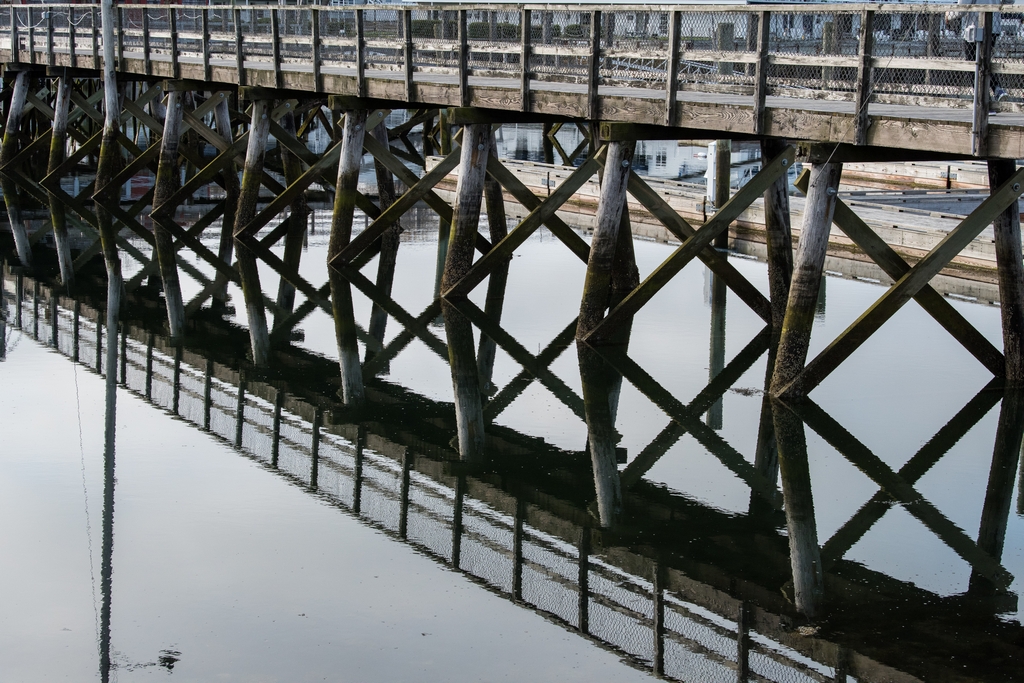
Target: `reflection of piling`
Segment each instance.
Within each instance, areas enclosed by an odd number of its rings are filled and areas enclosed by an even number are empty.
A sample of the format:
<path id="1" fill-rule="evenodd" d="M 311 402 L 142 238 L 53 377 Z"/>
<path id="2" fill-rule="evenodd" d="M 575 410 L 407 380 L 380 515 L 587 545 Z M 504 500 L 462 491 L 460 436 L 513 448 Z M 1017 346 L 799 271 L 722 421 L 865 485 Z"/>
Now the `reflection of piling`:
<path id="1" fill-rule="evenodd" d="M 707 272 L 710 279 L 711 329 L 710 338 L 709 382 L 719 375 L 725 366 L 726 314 L 727 286 L 722 278 L 713 273 Z M 723 400 L 720 396 L 710 407 L 706 415 L 706 421 L 708 426 L 713 429 L 720 430 L 723 426 Z"/>
<path id="2" fill-rule="evenodd" d="M 842 166 L 840 163 L 813 164 L 800 238 L 788 300 L 776 358 L 771 388 L 773 395 L 787 386 L 802 370 L 806 361 L 812 326 L 819 295 L 823 268 L 837 195 Z"/>
<path id="3" fill-rule="evenodd" d="M 992 460 L 978 535 L 978 547 L 998 562 L 1002 555 L 1018 465 L 1024 433 L 1024 393 L 1016 389 L 1010 389 L 1004 394 L 997 427 Z M 996 586 L 984 575 L 974 569 L 970 579 L 970 593 L 990 594 L 996 592 Z"/>
<path id="4" fill-rule="evenodd" d="M 619 438 L 614 426 L 618 397 L 618 390 L 621 380 L 594 349 L 585 344 L 578 343 L 577 347 L 588 435 L 588 441 L 593 471 L 598 513 L 601 526 L 607 528 L 613 526 L 622 512 L 623 500 L 616 456 L 616 446 Z"/>
<path id="5" fill-rule="evenodd" d="M 820 551 L 818 543 L 804 426 L 802 420 L 780 401 L 773 401 L 772 405 L 784 499 L 790 550 L 790 558 L 793 577 L 793 595 L 796 609 L 811 619 L 816 615 L 823 597 L 824 585 Z"/>
<path id="6" fill-rule="evenodd" d="M 468 318 L 446 301 L 442 301 L 442 315 L 444 320 L 454 392 L 458 445 L 461 458 L 466 461 L 477 461 L 483 456 L 485 437 L 480 383 L 474 349 L 472 326 Z"/>

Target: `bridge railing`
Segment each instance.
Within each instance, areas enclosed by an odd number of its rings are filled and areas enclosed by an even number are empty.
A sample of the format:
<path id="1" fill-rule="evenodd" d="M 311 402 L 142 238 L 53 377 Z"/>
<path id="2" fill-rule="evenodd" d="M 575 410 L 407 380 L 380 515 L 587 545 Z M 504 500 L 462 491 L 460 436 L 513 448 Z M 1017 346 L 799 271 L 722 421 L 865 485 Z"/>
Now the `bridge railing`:
<path id="1" fill-rule="evenodd" d="M 1013 108 L 1024 101 L 1024 13 L 964 12 L 962 6 L 820 5 L 791 6 L 672 6 L 663 8 L 611 6 L 552 6 L 456 5 L 314 7 L 121 5 L 117 9 L 119 58 L 142 56 L 145 62 L 197 63 L 271 70 L 353 70 L 367 77 L 388 78 L 415 71 L 417 80 L 437 80 L 439 74 L 496 79 L 525 84 L 526 88 L 552 89 L 540 83 L 562 83 L 591 88 L 624 87 L 641 90 L 641 96 L 656 97 L 672 90 L 688 97 L 740 96 L 734 101 L 762 108 L 767 97 L 954 107 L 974 106 L 976 76 L 989 74 L 1010 96 L 1000 107 Z M 14 62 L 63 63 L 56 55 L 68 55 L 74 66 L 94 66 L 100 53 L 97 5 L 16 5 L 0 14 L 0 31 L 8 34 Z M 993 31 L 983 31 L 989 16 Z"/>

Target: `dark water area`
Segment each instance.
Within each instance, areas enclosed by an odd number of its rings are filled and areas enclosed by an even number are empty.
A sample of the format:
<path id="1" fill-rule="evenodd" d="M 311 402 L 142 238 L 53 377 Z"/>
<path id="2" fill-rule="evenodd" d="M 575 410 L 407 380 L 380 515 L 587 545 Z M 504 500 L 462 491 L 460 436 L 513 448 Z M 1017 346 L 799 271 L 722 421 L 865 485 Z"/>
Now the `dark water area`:
<path id="1" fill-rule="evenodd" d="M 1010 681 L 1020 676 L 1024 639 L 1018 598 L 1024 573 L 1024 513 L 1017 477 L 1021 401 L 988 387 L 990 375 L 915 304 L 908 305 L 820 386 L 802 411 L 765 415 L 766 348 L 762 321 L 698 263 L 686 267 L 635 319 L 627 348 L 579 349 L 571 339 L 586 267 L 545 230 L 537 232 L 512 259 L 499 318 L 482 285 L 464 306 L 444 311 L 434 302 L 438 217 L 422 209 L 405 221 L 392 297 L 401 317 L 388 320 L 382 351 L 359 346 L 366 386 L 366 407 L 343 406 L 334 321 L 316 308 L 268 371 L 251 367 L 241 291 L 231 288 L 232 310 L 199 314 L 181 348 L 168 344 L 160 293 L 144 286 L 131 295 L 119 334 L 96 328 L 105 292 L 101 270 L 84 279 L 73 299 L 5 267 L 3 357 L 0 367 L 0 519 L 4 519 L 0 563 L 0 680 L 9 681 L 173 679 L 183 681 L 639 681 L 658 676 L 681 681 Z M 881 286 L 829 277 L 821 294 L 810 353 L 818 352 L 884 292 Z M 481 396 L 485 437 L 482 453 L 471 459 L 458 438 L 455 391 Z M 300 271 L 315 287 L 326 281 L 327 211 L 317 210 Z M 998 308 L 949 302 L 997 346 L 1001 345 Z M 124 353 L 113 405 L 97 359 L 113 339 Z M 666 244 L 635 243 L 642 278 L 672 253 Z M 766 265 L 732 254 L 730 263 L 766 293 Z M 481 380 L 482 326 L 495 342 L 493 371 Z M 353 287 L 355 320 L 367 329 L 372 300 Z M 449 368 L 468 358 L 480 384 L 466 387 Z M 772 458 L 770 424 L 780 425 L 781 473 Z M 804 590 L 819 563 L 825 579 L 819 596 Z M 261 263 L 263 290 L 274 292 L 278 277 Z M 183 276 L 186 301 L 202 286 Z M 124 255 L 128 281 L 142 267 Z M 196 271 L 212 270 L 189 254 Z"/>

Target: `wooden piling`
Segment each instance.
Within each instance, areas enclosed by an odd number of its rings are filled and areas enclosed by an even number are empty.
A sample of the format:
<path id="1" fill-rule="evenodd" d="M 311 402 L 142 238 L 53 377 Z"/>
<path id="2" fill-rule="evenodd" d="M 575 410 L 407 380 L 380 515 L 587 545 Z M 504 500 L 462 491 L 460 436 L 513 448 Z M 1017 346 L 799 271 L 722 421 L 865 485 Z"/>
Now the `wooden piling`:
<path id="1" fill-rule="evenodd" d="M 577 339 L 584 339 L 604 317 L 605 311 L 609 308 L 613 267 L 626 198 L 626 188 L 635 142 L 614 141 L 609 143 L 596 218 L 596 226 L 592 240 L 577 329 Z"/>
<path id="2" fill-rule="evenodd" d="M 488 173 L 484 185 L 484 199 L 488 222 L 489 236 L 492 244 L 498 244 L 508 233 L 502 186 Z M 496 323 L 500 322 L 504 301 L 511 257 L 495 269 L 489 275 L 484 311 L 487 316 Z M 481 391 L 488 395 L 494 391 L 492 381 L 494 364 L 496 353 L 496 343 L 494 339 L 481 332 L 477 357 Z M 497 145 L 493 130 L 490 135 L 490 153 L 497 158 Z"/>
<path id="3" fill-rule="evenodd" d="M 785 387 L 802 371 L 806 360 L 815 310 L 819 296 L 821 278 L 837 196 L 842 167 L 840 163 L 813 164 L 791 285 L 774 367 L 771 388 L 773 395 Z"/>
<path id="4" fill-rule="evenodd" d="M 782 330 L 793 269 L 793 254 L 788 174 L 783 174 L 772 183 L 764 194 L 764 207 L 769 289 L 773 335 L 773 342 L 777 342 Z M 763 160 L 773 159 L 782 153 L 787 145 L 784 141 L 772 138 L 767 138 L 761 141 L 761 154 Z M 776 343 L 772 343 L 771 348 L 775 348 Z"/>
<path id="5" fill-rule="evenodd" d="M 66 160 L 67 132 L 71 93 L 71 84 L 67 76 L 61 76 L 57 81 L 57 91 L 55 101 L 47 172 L 52 173 Z M 62 282 L 66 291 L 70 291 L 74 284 L 75 276 L 66 221 L 66 207 L 52 192 L 49 197 L 50 214 Z"/>
<path id="6" fill-rule="evenodd" d="M 472 268 L 483 196 L 483 190 L 490 149 L 490 124 L 471 124 L 464 127 L 462 142 L 455 205 L 453 213 L 451 235 L 441 282 L 441 291 L 446 297 L 448 292 Z"/>
<path id="7" fill-rule="evenodd" d="M 10 163 L 19 150 L 19 139 L 23 112 L 28 97 L 29 75 L 27 71 L 21 71 L 16 74 L 0 149 L 0 166 Z M 0 183 L 18 256 L 22 266 L 31 268 L 33 261 L 26 227 L 22 219 L 20 202 L 16 183 L 4 172 L 0 177 Z"/>
<path id="8" fill-rule="evenodd" d="M 252 103 L 251 125 L 234 226 L 235 248 L 240 280 L 246 307 L 254 365 L 267 366 L 270 360 L 270 341 L 256 257 L 238 237 L 245 226 L 255 217 L 264 164 L 265 151 L 270 125 L 270 102 L 261 98 Z"/>
<path id="9" fill-rule="evenodd" d="M 346 112 L 344 124 L 342 146 L 339 161 L 328 254 L 328 263 L 350 242 L 355 206 L 359 171 L 362 159 L 367 113 L 364 109 Z M 363 402 L 362 372 L 359 359 L 350 283 L 335 270 L 329 268 L 333 311 L 342 383 L 342 399 L 346 405 L 357 405 Z"/>
<path id="10" fill-rule="evenodd" d="M 164 202 L 178 189 L 180 183 L 178 159 L 183 113 L 183 93 L 176 89 L 169 91 L 154 190 L 153 209 L 165 211 L 169 220 L 173 220 L 174 207 L 163 207 Z M 184 304 L 178 274 L 173 234 L 156 219 L 154 225 L 155 251 L 162 282 L 172 344 L 180 342 L 184 335 L 185 319 Z"/>
<path id="11" fill-rule="evenodd" d="M 233 162 L 224 172 L 222 178 L 225 195 L 225 205 L 218 254 L 218 258 L 225 263 L 230 264 L 233 257 L 234 245 L 233 234 L 240 191 L 239 181 L 236 167 Z M 222 92 L 212 95 L 220 98 L 214 109 L 214 116 L 217 132 L 229 146 L 234 142 L 233 126 L 231 124 L 227 93 Z M 221 305 L 226 304 L 228 279 L 226 275 L 219 270 L 215 275 L 215 285 L 212 295 L 214 302 Z"/>
<path id="12" fill-rule="evenodd" d="M 716 174 L 713 180 L 713 202 L 716 210 L 724 206 L 729 201 L 731 190 L 731 140 L 721 139 L 715 142 L 715 166 Z M 714 242 L 715 249 L 727 249 L 729 244 L 728 230 L 726 229 L 717 236 Z"/>
<path id="13" fill-rule="evenodd" d="M 1024 263 L 1022 259 L 1021 231 L 1018 200 L 1014 200 L 993 222 L 995 246 L 998 269 L 998 277 L 1005 363 L 1005 381 L 1007 386 L 1024 389 Z M 988 161 L 990 187 L 994 190 L 1007 181 L 1016 172 L 1016 161 L 1004 159 L 993 159 Z"/>
<path id="14" fill-rule="evenodd" d="M 304 238 L 306 231 L 308 209 L 304 194 L 299 194 L 289 207 L 288 226 L 284 239 L 284 248 L 282 260 L 286 267 L 295 273 L 299 271 Z M 285 318 L 293 312 L 296 288 L 282 275 L 279 285 L 277 299 L 279 311 L 275 316 L 274 327 L 276 328 L 280 322 L 278 315 Z M 303 173 L 301 160 L 282 145 L 280 147 L 281 161 L 286 186 L 291 186 Z M 281 119 L 280 124 L 285 133 L 294 137 L 297 131 L 294 112 L 289 111 Z"/>
<path id="15" fill-rule="evenodd" d="M 402 229 L 401 222 L 396 222 L 381 235 L 381 244 L 377 267 L 376 286 L 387 296 L 391 295 Z M 383 211 L 393 204 L 396 198 L 395 180 L 390 170 L 379 161 L 375 161 L 375 171 L 377 183 L 379 208 Z M 388 314 L 375 302 L 372 307 L 368 332 L 377 342 L 384 342 Z M 389 144 L 387 127 L 382 116 L 380 122 L 373 126 L 370 134 L 386 148 Z M 367 348 L 368 359 L 371 352 Z"/>

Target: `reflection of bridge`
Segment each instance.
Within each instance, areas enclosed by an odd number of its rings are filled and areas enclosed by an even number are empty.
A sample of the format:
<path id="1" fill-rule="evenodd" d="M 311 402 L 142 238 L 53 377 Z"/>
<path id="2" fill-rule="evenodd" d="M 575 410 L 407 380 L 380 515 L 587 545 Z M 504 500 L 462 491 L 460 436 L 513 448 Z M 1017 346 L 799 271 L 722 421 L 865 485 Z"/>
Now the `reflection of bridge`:
<path id="1" fill-rule="evenodd" d="M 452 443 L 463 404 L 435 403 L 386 381 L 367 379 L 365 406 L 354 408 L 339 401 L 336 365 L 295 347 L 282 352 L 284 372 L 266 373 L 245 362 L 246 332 L 212 319 L 199 324 L 187 348 L 151 331 L 160 317 L 123 322 L 113 339 L 102 323 L 101 300 L 84 293 L 76 300 L 5 269 L 4 288 L 15 294 L 8 321 L 77 362 L 100 370 L 105 346 L 120 348 L 120 364 L 112 378 L 139 396 L 209 432 L 290 481 L 502 594 L 585 636 L 637 666 L 676 680 L 845 681 L 975 680 L 971 672 L 986 671 L 987 680 L 1013 680 L 1020 668 L 1019 629 L 999 622 L 996 612 L 1015 608 L 1015 597 L 1005 592 L 1006 572 L 987 558 L 999 556 L 1020 445 L 1020 406 L 1011 395 L 1004 401 L 980 539 L 976 545 L 910 487 L 999 401 L 1000 392 L 983 389 L 897 473 L 891 472 L 822 411 L 809 404 L 802 409 L 804 420 L 883 487 L 821 550 L 827 600 L 817 629 L 800 631 L 808 597 L 800 595 L 800 557 L 776 530 L 782 521 L 769 462 L 772 450 L 761 443 L 754 468 L 702 422 L 700 417 L 765 349 L 764 334 L 757 336 L 688 407 L 679 405 L 620 352 L 608 352 L 616 367 L 673 418 L 668 427 L 621 472 L 490 422 L 508 402 L 502 395 L 537 378 L 551 388 L 560 380 L 545 369 L 572 339 L 564 332 L 540 358 L 524 359 L 525 372 L 502 389 L 487 407 L 487 461 L 467 462 Z M 940 597 L 843 560 L 843 555 L 895 502 L 900 503 L 975 567 L 969 596 Z M 752 491 L 751 513 L 739 519 L 642 481 L 642 472 L 688 430 L 728 465 L 738 466 Z M 794 464 L 806 461 L 787 439 L 802 438 L 802 427 L 777 418 L 789 536 L 814 529 L 809 483 Z M 614 430 L 614 416 L 605 409 L 617 375 L 599 369 L 581 346 L 585 409 L 591 444 Z M 482 312 L 465 309 L 498 345 L 513 353 L 516 342 Z M 567 387 L 554 393 L 567 402 L 579 401 Z M 620 488 L 621 503 L 609 506 L 607 495 Z"/>

